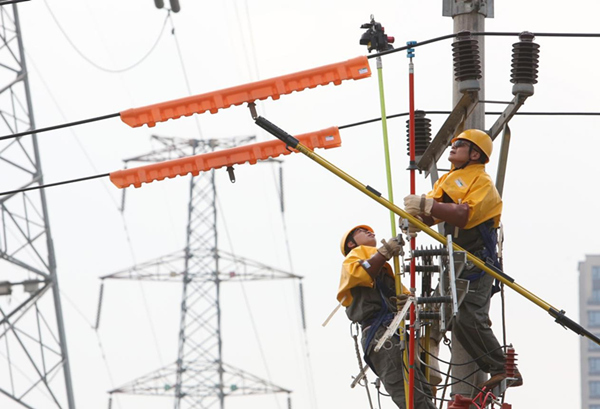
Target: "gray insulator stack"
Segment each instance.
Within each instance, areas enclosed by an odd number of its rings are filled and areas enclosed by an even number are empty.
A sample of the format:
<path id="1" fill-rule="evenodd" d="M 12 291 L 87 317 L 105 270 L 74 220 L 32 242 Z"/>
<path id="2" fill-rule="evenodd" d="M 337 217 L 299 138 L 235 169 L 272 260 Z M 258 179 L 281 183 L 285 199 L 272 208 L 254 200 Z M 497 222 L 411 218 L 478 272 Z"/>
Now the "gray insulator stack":
<path id="1" fill-rule="evenodd" d="M 534 94 L 534 89 L 533 84 L 537 84 L 539 56 L 539 45 L 533 42 L 534 34 L 529 32 L 524 32 L 519 35 L 520 42 L 513 44 L 512 64 L 511 75 L 511 81 L 514 85 L 512 91 L 513 95 L 520 94 L 530 96 Z"/>
<path id="2" fill-rule="evenodd" d="M 454 64 L 455 80 L 458 81 L 458 90 L 462 93 L 469 91 L 476 91 L 480 90 L 480 86 L 479 79 L 482 78 L 482 74 L 479 45 L 478 40 L 472 37 L 470 31 L 463 31 L 458 33 L 456 41 L 452 43 Z"/>

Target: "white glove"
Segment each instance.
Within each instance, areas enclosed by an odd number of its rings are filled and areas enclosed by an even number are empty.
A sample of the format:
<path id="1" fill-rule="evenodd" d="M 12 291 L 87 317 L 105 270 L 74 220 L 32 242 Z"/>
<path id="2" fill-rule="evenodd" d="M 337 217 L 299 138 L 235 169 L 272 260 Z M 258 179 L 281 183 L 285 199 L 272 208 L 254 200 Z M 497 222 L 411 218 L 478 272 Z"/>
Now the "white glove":
<path id="1" fill-rule="evenodd" d="M 393 238 L 388 240 L 383 240 L 380 242 L 384 245 L 380 246 L 377 251 L 384 256 L 385 260 L 390 260 L 392 257 L 397 256 L 403 251 L 402 243 L 397 238 Z"/>
<path id="2" fill-rule="evenodd" d="M 424 195 L 419 196 L 417 195 L 409 195 L 404 198 L 405 211 L 410 214 L 414 216 L 421 214 L 423 214 L 426 216 L 430 216 L 433 205 L 434 200 L 433 198 L 429 198 Z"/>

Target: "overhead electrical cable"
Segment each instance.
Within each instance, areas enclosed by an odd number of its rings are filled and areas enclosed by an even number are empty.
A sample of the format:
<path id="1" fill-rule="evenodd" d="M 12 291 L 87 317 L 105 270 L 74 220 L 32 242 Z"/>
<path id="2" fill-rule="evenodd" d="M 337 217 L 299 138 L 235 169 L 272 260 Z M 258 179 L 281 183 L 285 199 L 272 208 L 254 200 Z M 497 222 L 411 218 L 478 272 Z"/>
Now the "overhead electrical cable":
<path id="1" fill-rule="evenodd" d="M 36 130 L 31 130 L 11 135 L 0 137 L 0 140 L 22 136 L 75 125 L 106 119 L 122 115 L 122 119 L 131 126 L 139 126 L 146 124 L 150 126 L 154 126 L 155 122 L 167 120 L 168 118 L 151 119 L 151 121 L 139 123 L 137 119 L 128 117 L 132 113 L 129 111 L 138 111 L 141 109 L 136 109 L 75 122 Z M 541 36 L 564 37 L 589 37 L 593 38 L 600 37 L 600 34 L 592 33 L 541 33 L 536 35 Z M 452 34 L 421 42 L 412 44 L 409 47 L 415 47 L 424 45 L 441 40 L 455 37 L 458 34 Z M 408 49 L 409 45 L 395 49 L 362 57 L 369 59 L 379 56 Z M 475 35 L 517 36 L 521 33 L 471 33 Z M 227 104 L 229 105 L 215 107 L 210 109 L 211 112 L 215 112 L 219 109 L 229 107 L 232 103 Z M 177 112 L 177 118 L 186 115 L 190 115 L 197 112 L 185 113 Z M 276 100 L 282 94 L 287 92 L 279 93 L 277 96 L 269 95 Z M 294 91 L 299 91 L 307 87 L 292 89 L 287 93 Z M 154 104 L 151 109 L 157 109 L 159 105 L 165 104 Z M 239 105 L 245 101 L 236 102 L 232 105 Z M 254 98 L 257 100 L 268 98 L 268 96 L 261 98 Z M 179 100 L 174 101 L 169 101 L 170 103 L 179 102 Z M 212 97 L 213 92 L 206 95 Z M 146 110 L 151 107 L 142 107 Z M 327 82 L 319 85 L 326 85 Z M 328 67 L 318 67 L 322 69 Z M 320 84 L 313 84 L 315 86 Z M 157 113 L 155 114 L 161 116 Z"/>
<path id="2" fill-rule="evenodd" d="M 37 134 L 45 132 L 64 128 L 83 124 L 112 118 L 120 116 L 119 112 L 111 114 L 90 118 L 86 119 L 62 124 L 48 127 L 25 131 L 18 133 L 9 135 L 1 136 L 0 140 L 3 140 L 20 137 L 33 134 Z"/>
<path id="3" fill-rule="evenodd" d="M 120 116 L 120 113 L 114 113 L 108 115 L 100 116 L 83 120 L 66 123 L 49 127 L 26 131 L 15 134 L 0 136 L 0 140 L 4 140 L 21 137 L 32 134 L 37 134 L 45 132 L 88 123 L 112 118 Z M 544 116 L 600 116 L 600 112 L 561 112 L 543 111 L 541 112 L 516 112 L 515 115 Z M 370 123 L 380 121 L 380 117 L 340 126 L 338 126 L 338 129 L 343 129 Z M 385 116 L 387 119 L 391 119 L 399 117 L 408 116 L 408 112 Z M 450 114 L 451 111 L 424 111 L 427 114 Z M 499 115 L 503 112 L 485 112 L 486 115 Z"/>
<path id="4" fill-rule="evenodd" d="M 420 42 L 416 42 L 410 45 L 384 51 L 368 55 L 367 58 L 370 59 L 394 53 L 429 44 L 456 37 L 460 35 L 460 33 L 455 33 L 438 37 Z M 537 37 L 556 37 L 579 38 L 600 38 L 600 33 L 537 33 L 537 32 L 533 34 Z M 475 36 L 519 36 L 522 32 L 471 32 L 470 35 Z"/>
<path id="5" fill-rule="evenodd" d="M 243 27 L 242 20 L 238 6 L 239 3 L 235 0 L 233 4 L 241 41 L 243 45 L 243 54 L 247 69 L 250 74 L 250 80 L 257 81 L 260 77 L 260 71 L 256 56 L 256 49 L 254 39 L 253 29 L 247 0 L 244 1 L 244 15 L 247 28 L 247 36 L 243 32 Z M 310 408 L 317 409 L 316 391 L 311 360 L 309 351 L 308 338 L 305 322 L 304 311 L 300 311 L 301 315 L 301 337 L 302 358 L 308 391 Z M 281 163 L 279 163 L 279 184 L 274 166 L 270 167 L 271 172 L 276 190 L 280 198 L 281 205 L 280 212 L 289 269 L 292 274 L 295 275 L 294 265 L 292 259 L 289 237 L 284 211 L 283 196 L 282 172 Z M 303 304 L 298 293 L 302 291 L 302 282 L 300 281 L 298 292 L 294 292 L 297 304 L 304 308 Z M 263 104 L 258 104 L 257 110 L 264 114 L 266 110 Z M 249 40 L 249 47 L 245 46 L 246 40 Z"/>
<path id="6" fill-rule="evenodd" d="M 12 194 L 15 194 L 28 191 L 69 184 L 94 179 L 111 176 L 111 172 L 107 173 L 104 173 L 53 183 L 22 188 L 8 191 L 0 192 L 0 197 Z M 600 112 L 518 112 L 514 115 L 556 116 L 600 116 Z M 344 129 L 379 121 L 382 119 L 380 117 L 372 119 L 350 124 L 339 126 L 338 129 Z M 408 116 L 410 113 L 402 113 L 386 116 L 387 119 Z M 423 111 L 432 114 L 449 114 L 449 111 Z M 500 115 L 502 112 L 486 112 L 486 115 Z M 0 140 L 5 139 L 7 137 L 0 137 Z"/>
<path id="7" fill-rule="evenodd" d="M 172 19 L 169 14 L 167 17 L 171 24 L 172 30 L 172 35 L 175 42 L 176 48 L 184 78 L 186 86 L 187 91 L 189 95 L 192 95 L 191 89 L 186 67 L 184 61 L 183 57 L 177 36 L 175 27 Z M 200 139 L 203 139 L 202 131 L 199 120 L 197 115 L 194 117 L 198 133 Z"/>
<path id="8" fill-rule="evenodd" d="M 146 311 L 147 317 L 150 323 L 150 327 L 159 361 L 162 366 L 163 360 L 157 337 L 156 332 L 149 309 L 147 298 L 143 288 L 139 288 L 142 294 L 143 302 Z M 34 59 L 28 54 L 28 58 L 39 76 L 41 81 L 62 118 L 65 119 L 65 115 L 61 107 L 58 103 L 52 91 L 46 82 L 42 74 L 35 63 Z M 128 246 L 134 265 L 136 259 L 127 224 L 123 212 L 119 212 L 125 233 Z M 80 142 L 74 130 L 73 129 L 69 129 L 78 145 L 81 150 L 93 169 L 98 171 L 87 151 Z M 101 184 L 113 203 L 118 211 L 119 210 L 119 206 L 105 184 Z M 98 340 L 98 344 L 102 349 L 102 346 L 97 329 L 92 323 L 91 327 L 95 329 Z M 80 310 L 76 308 L 75 304 L 67 298 L 67 300 L 71 302 L 76 310 L 83 316 Z M 105 356 L 105 352 L 101 350 L 103 357 Z M 112 383 L 112 375 L 109 374 L 111 381 Z M 70 182 L 81 181 L 79 180 L 75 180 Z M 88 180 L 88 178 L 84 178 L 83 180 Z M 103 177 L 100 175 L 96 177 Z M 114 387 L 114 381 L 112 386 Z"/>
<path id="9" fill-rule="evenodd" d="M 52 18 L 67 41 L 76 52 L 81 57 L 87 62 L 96 68 L 102 71 L 112 73 L 122 73 L 130 70 L 136 67 L 146 60 L 155 49 L 163 35 L 167 21 L 170 15 L 170 11 L 169 10 L 160 30 L 159 34 L 154 43 L 146 53 L 136 62 L 126 67 L 119 69 L 112 69 L 101 66 L 85 55 L 74 43 L 64 29 L 53 12 L 48 3 L 47 0 L 43 0 Z"/>
<path id="10" fill-rule="evenodd" d="M 93 322 L 86 316 L 72 299 L 65 293 L 64 289 L 60 289 L 61 298 L 62 296 L 88 325 L 94 330 L 99 348 L 109 380 L 112 389 L 116 386 L 113 375 L 108 362 L 105 349 L 103 345 L 98 331 Z M 116 404 L 120 407 L 119 403 Z"/>
<path id="11" fill-rule="evenodd" d="M 90 327 L 94 330 L 101 356 L 103 360 L 106 372 L 112 389 L 114 389 L 116 385 L 100 335 L 98 327 L 90 321 L 72 299 L 69 298 L 62 288 L 61 294 L 72 306 Z M 66 120 L 66 116 L 62 108 L 58 102 L 52 90 L 46 81 L 43 74 L 37 65 L 34 58 L 25 50 L 29 62 L 37 74 L 42 84 L 63 120 Z M 77 144 L 77 145 L 84 155 L 93 170 L 97 172 L 97 168 L 94 163 L 88 152 L 80 141 L 75 130 L 71 128 L 69 130 Z M 131 256 L 135 264 L 135 255 L 126 221 L 122 212 L 119 212 L 122 222 Z M 107 185 L 103 183 L 102 186 L 117 210 L 120 208 L 115 199 L 108 189 Z M 152 327 L 155 343 L 161 363 L 162 363 L 162 357 L 157 342 L 154 328 Z M 117 398 L 116 404 L 119 409 L 122 406 Z M 146 298 L 144 294 L 144 301 L 148 311 Z"/>

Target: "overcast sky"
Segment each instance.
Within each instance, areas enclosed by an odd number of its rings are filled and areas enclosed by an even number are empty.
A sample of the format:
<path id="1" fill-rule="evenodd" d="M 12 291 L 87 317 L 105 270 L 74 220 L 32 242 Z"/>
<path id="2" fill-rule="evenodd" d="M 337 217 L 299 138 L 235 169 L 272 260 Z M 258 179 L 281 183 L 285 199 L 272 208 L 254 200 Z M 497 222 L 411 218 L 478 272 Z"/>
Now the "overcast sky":
<path id="1" fill-rule="evenodd" d="M 442 1 L 277 1 L 271 0 L 206 2 L 181 0 L 181 12 L 168 17 L 150 1 L 36 0 L 19 5 L 37 127 L 43 127 L 83 119 L 295 72 L 368 54 L 359 43 L 363 25 L 373 13 L 400 47 L 410 40 L 421 41 L 452 33 L 452 19 L 442 16 Z M 364 391 L 348 387 L 358 370 L 348 319 L 341 311 L 325 329 L 320 325 L 335 306 L 340 266 L 339 240 L 344 231 L 357 224 L 373 225 L 380 239 L 390 235 L 389 211 L 298 153 L 283 159 L 285 214 L 280 213 L 276 165 L 236 166 L 236 184 L 230 183 L 224 169 L 217 170 L 219 248 L 304 276 L 307 332 L 301 330 L 297 281 L 227 283 L 222 286 L 223 361 L 293 390 L 292 408 L 368 407 Z M 107 408 L 109 391 L 176 360 L 181 285 L 112 281 L 106 282 L 101 325 L 97 332 L 89 328 L 95 320 L 100 282 L 99 277 L 184 248 L 189 176 L 128 189 L 125 213 L 118 212 L 122 192 L 105 179 L 47 189 L 49 216 L 55 246 L 77 407 L 86 409 Z M 597 185 L 598 117 L 518 116 L 511 121 L 512 140 L 504 193 L 505 271 L 521 285 L 578 321 L 578 262 L 600 251 L 599 223 L 594 211 L 600 195 Z M 241 106 L 133 130 L 117 118 L 39 135 L 41 161 L 47 183 L 119 170 L 123 160 L 155 149 L 150 134 L 188 138 L 223 138 L 256 134 L 258 142 L 273 138 L 255 126 L 246 107 Z M 546 311 L 507 289 L 506 324 L 508 341 L 515 346 L 525 386 L 508 392 L 505 399 L 515 407 L 576 407 L 579 400 L 579 336 L 556 325 Z M 597 47 L 599 39 L 537 37 L 540 50 L 539 83 L 521 111 L 600 111 Z M 308 90 L 259 103 L 259 112 L 292 135 L 351 123 L 380 115 L 376 67 L 371 59 L 372 78 Z M 494 18 L 485 20 L 487 32 L 598 32 L 599 4 L 592 0 L 582 0 L 573 8 L 560 1 L 498 0 Z M 341 130 L 342 147 L 317 152 L 364 183 L 386 192 L 381 125 L 377 123 Z M 451 40 L 417 48 L 415 60 L 416 108 L 431 111 L 452 109 L 452 74 Z M 486 37 L 486 99 L 511 101 L 510 65 L 513 37 Z M 383 58 L 387 114 L 408 112 L 408 62 L 404 51 Z M 389 120 L 395 202 L 409 192 L 404 118 Z M 172 408 L 172 399 L 120 396 L 112 405 L 117 408 Z M 227 408 L 249 407 L 284 408 L 285 396 L 228 398 Z M 496 296 L 492 304 L 493 329 L 501 340 L 500 302 Z M 120 73 L 109 72 L 135 65 L 152 47 L 165 25 L 164 31 L 150 55 L 136 67 Z M 445 119 L 444 115 L 430 115 L 434 136 Z M 431 181 L 418 174 L 418 191 L 427 192 Z M 487 168 L 495 179 L 498 157 L 494 155 Z M 18 188 L 5 177 L 0 183 L 3 191 Z M 388 397 L 382 397 L 382 408 L 394 408 Z M 486 128 L 494 123 L 496 116 L 486 117 Z M 433 244 L 423 234 L 418 243 Z M 445 153 L 438 166 L 448 167 Z M 492 105 L 487 110 L 500 111 L 504 106 Z M 3 408 L 11 405 L 0 397 Z"/>

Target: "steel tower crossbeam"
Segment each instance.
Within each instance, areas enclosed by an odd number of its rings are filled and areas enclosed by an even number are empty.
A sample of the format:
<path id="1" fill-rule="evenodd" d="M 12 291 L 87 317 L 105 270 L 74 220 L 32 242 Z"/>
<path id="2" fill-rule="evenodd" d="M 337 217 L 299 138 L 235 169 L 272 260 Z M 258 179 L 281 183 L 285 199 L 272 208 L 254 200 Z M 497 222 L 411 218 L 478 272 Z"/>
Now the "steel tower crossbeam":
<path id="1" fill-rule="evenodd" d="M 20 407 L 35 408 L 75 408 L 55 259 L 45 194 L 43 190 L 28 193 L 22 192 L 4 196 L 0 202 L 0 408 L 8 402 L 16 402 Z M 11 134 L 36 129 L 17 7 L 14 3 L 12 6 L 0 6 L 0 134 Z M 17 188 L 43 185 L 43 178 L 37 136 L 33 135 L 0 142 L 0 170 L 5 188 Z"/>
<path id="2" fill-rule="evenodd" d="M 110 394 L 119 393 L 165 396 L 175 396 L 175 408 L 208 408 L 216 404 L 223 408 L 226 396 L 292 392 L 227 364 L 222 360 L 220 289 L 221 282 L 237 281 L 303 278 L 298 276 L 218 249 L 216 199 L 214 170 L 191 178 L 186 233 L 186 247 L 182 250 L 100 278 L 103 279 L 118 279 L 183 282 L 177 362 L 171 364 L 109 392 Z M 209 152 L 217 148 L 228 148 L 253 139 L 253 137 L 203 140 L 172 138 L 153 136 L 153 140 L 162 145 L 160 149 L 125 161 L 153 162 Z"/>

